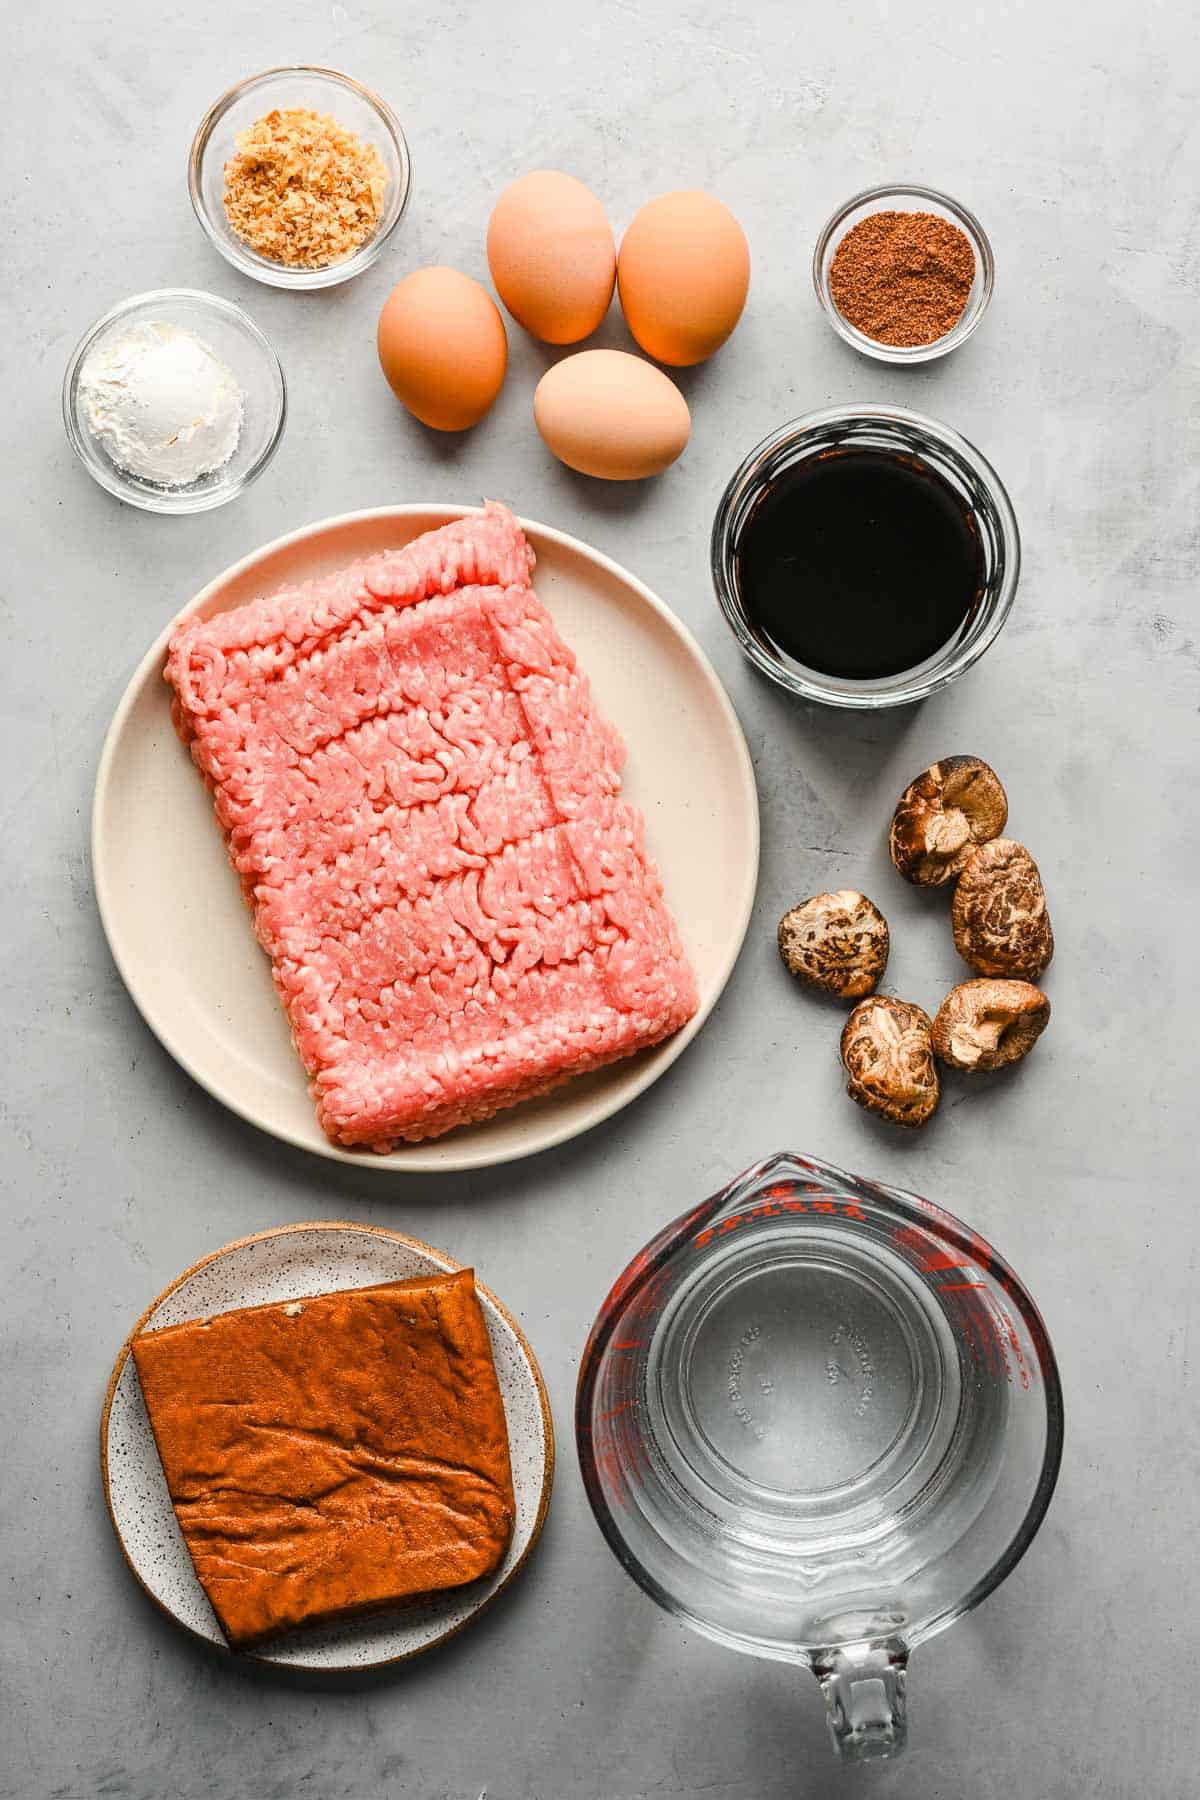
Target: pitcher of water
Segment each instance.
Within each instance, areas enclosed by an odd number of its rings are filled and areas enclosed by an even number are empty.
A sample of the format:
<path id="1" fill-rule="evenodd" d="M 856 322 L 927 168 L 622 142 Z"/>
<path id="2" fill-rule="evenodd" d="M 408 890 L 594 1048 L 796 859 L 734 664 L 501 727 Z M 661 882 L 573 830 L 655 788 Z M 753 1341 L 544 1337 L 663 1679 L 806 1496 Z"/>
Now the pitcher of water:
<path id="1" fill-rule="evenodd" d="M 623 1566 L 662 1606 L 708 1636 L 741 1650 L 810 1667 L 823 1689 L 834 1747 L 850 1760 L 895 1754 L 905 1743 L 907 1663 L 912 1649 L 979 1603 L 1016 1565 L 1046 1514 L 1063 1450 L 1062 1394 L 1054 1356 L 1038 1310 L 1011 1269 L 980 1235 L 932 1203 L 800 1155 L 771 1156 L 666 1228 L 621 1275 L 594 1325 L 581 1366 L 575 1413 L 583 1480 L 598 1523 Z"/>

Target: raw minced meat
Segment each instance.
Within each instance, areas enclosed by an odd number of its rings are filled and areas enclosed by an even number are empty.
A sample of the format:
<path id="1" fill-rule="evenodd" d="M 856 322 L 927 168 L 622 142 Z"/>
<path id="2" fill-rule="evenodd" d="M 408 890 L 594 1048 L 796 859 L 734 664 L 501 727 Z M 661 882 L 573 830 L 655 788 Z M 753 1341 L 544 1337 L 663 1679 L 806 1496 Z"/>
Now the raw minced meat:
<path id="1" fill-rule="evenodd" d="M 619 797 L 623 747 L 614 728 L 596 714 L 586 678 L 529 585 L 534 556 L 508 509 L 495 505 L 391 552 L 178 630 L 166 663 L 177 725 L 209 787 L 313 1089 L 322 1126 L 336 1142 L 380 1149 L 440 1135 L 663 1039 L 695 1013 L 695 982 L 643 842 L 641 815 Z"/>

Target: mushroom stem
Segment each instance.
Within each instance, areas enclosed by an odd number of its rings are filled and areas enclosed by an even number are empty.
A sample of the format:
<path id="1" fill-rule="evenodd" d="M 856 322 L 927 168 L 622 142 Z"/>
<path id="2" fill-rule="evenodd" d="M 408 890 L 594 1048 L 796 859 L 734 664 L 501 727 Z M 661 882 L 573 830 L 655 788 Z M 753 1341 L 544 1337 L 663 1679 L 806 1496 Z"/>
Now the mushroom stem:
<path id="1" fill-rule="evenodd" d="M 1040 989 L 1024 980 L 978 979 L 958 985 L 945 997 L 932 1025 L 933 1052 L 947 1064 L 968 1072 L 997 1069 L 1023 1058 L 1034 1045 L 1050 1018 L 1050 1003 Z"/>
<path id="2" fill-rule="evenodd" d="M 969 1023 L 965 1022 L 951 1030 L 950 1043 L 956 1060 L 965 1064 L 978 1061 L 982 1058 L 994 1054 L 998 1048 L 1005 1029 L 1005 1023 L 999 1020 L 989 1019 Z"/>
<path id="3" fill-rule="evenodd" d="M 926 827 L 925 838 L 926 849 L 930 854 L 944 858 L 953 857 L 971 837 L 970 825 L 962 812 L 955 810 L 933 816 Z"/>

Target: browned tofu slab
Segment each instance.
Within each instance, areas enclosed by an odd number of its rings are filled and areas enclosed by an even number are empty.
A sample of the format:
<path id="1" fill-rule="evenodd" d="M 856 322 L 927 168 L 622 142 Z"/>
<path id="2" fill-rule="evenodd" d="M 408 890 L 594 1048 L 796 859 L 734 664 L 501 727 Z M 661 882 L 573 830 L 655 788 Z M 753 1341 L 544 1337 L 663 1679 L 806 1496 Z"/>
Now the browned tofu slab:
<path id="1" fill-rule="evenodd" d="M 244 1649 L 298 1626 L 343 1620 L 483 1578 L 500 1564 L 512 1532 L 514 1501 L 505 1418 L 485 1324 L 469 1270 L 235 1311 L 138 1335 L 131 1346 L 173 1505 L 195 1568 L 231 1646 Z"/>

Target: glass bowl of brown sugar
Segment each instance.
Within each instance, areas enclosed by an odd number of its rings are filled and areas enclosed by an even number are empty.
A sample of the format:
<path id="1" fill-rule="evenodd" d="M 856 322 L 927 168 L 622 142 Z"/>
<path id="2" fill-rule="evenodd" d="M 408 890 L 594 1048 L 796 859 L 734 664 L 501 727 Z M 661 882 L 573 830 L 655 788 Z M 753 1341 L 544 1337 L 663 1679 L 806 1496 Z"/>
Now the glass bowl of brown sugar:
<path id="1" fill-rule="evenodd" d="M 944 356 L 967 340 L 980 323 L 993 292 L 995 267 L 991 246 L 981 224 L 965 206 L 933 188 L 907 184 L 879 186 L 856 194 L 833 214 L 818 237 L 813 260 L 813 280 L 819 301 L 836 333 L 850 346 L 873 359 L 894 364 L 922 363 Z"/>

